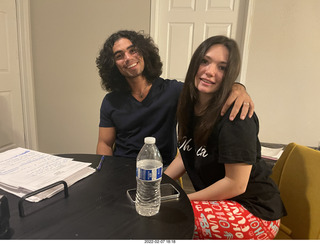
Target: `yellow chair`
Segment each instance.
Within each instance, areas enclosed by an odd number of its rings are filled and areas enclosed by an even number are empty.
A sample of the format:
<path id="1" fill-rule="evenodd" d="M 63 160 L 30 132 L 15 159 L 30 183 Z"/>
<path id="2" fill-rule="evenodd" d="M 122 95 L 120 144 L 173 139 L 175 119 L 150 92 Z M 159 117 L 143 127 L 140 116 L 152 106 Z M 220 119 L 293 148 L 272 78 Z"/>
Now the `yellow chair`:
<path id="1" fill-rule="evenodd" d="M 283 153 L 273 168 L 272 178 L 279 187 L 281 196 L 287 211 L 288 215 L 282 218 L 279 232 L 275 239 L 320 239 L 320 151 L 315 150 L 310 148 L 293 143 L 290 143 L 285 149 Z"/>
<path id="2" fill-rule="evenodd" d="M 182 189 L 183 189 L 183 181 L 182 177 L 179 177 L 179 182 Z"/>
<path id="3" fill-rule="evenodd" d="M 179 177 L 179 182 L 182 189 L 183 189 L 183 178 L 181 177 Z M 179 154 L 179 150 L 178 148 L 176 156 Z"/>

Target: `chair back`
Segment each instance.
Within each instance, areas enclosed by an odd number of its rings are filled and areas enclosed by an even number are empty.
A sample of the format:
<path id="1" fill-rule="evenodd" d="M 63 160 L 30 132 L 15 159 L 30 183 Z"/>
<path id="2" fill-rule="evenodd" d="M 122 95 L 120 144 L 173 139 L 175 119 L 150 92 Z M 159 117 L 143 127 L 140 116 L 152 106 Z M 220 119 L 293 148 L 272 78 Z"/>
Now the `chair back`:
<path id="1" fill-rule="evenodd" d="M 276 237 L 276 239 L 320 239 L 320 151 L 315 150 L 295 143 L 290 143 L 285 149 L 283 153 L 273 168 L 272 178 L 279 187 L 281 196 L 287 211 L 287 215 L 281 219 L 280 231 Z"/>

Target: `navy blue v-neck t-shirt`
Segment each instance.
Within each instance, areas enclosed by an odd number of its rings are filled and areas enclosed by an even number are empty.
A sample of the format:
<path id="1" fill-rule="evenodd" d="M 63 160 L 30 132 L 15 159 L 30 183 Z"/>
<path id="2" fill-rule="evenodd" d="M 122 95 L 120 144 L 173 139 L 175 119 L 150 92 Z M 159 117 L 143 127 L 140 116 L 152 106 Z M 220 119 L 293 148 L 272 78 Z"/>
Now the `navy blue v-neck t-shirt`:
<path id="1" fill-rule="evenodd" d="M 135 99 L 130 93 L 120 92 L 112 92 L 107 94 L 103 100 L 100 111 L 100 127 L 115 127 L 116 133 L 114 156 L 130 157 L 135 158 L 139 152 L 144 143 L 144 138 L 151 136 L 156 137 L 156 144 L 159 149 L 163 159 L 164 166 L 168 166 L 176 155 L 177 149 L 176 122 L 176 113 L 178 101 L 184 83 L 173 80 L 166 80 L 158 77 L 152 84 L 152 86 L 146 98 L 141 102 Z"/>

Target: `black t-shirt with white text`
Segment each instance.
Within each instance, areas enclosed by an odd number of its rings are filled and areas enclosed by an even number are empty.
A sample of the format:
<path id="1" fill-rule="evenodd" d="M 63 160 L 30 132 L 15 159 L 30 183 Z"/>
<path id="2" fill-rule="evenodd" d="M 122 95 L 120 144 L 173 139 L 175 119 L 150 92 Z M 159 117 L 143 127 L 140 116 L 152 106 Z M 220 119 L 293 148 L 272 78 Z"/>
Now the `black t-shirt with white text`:
<path id="1" fill-rule="evenodd" d="M 242 194 L 230 199 L 238 202 L 241 204 L 254 215 L 265 220 L 276 220 L 286 215 L 286 211 L 282 202 L 278 188 L 270 177 L 272 170 L 261 157 L 261 146 L 258 138 L 259 122 L 255 113 L 251 118 L 247 118 L 241 121 L 238 115 L 233 122 L 229 118 L 231 107 L 214 128 L 213 132 L 209 138 L 207 146 L 201 146 L 195 147 L 192 136 L 186 136 L 184 141 L 179 144 L 179 148 L 185 167 L 195 189 L 197 191 L 201 190 L 224 178 L 225 174 L 224 164 L 243 163 L 252 165 L 252 169 L 246 191 Z"/>

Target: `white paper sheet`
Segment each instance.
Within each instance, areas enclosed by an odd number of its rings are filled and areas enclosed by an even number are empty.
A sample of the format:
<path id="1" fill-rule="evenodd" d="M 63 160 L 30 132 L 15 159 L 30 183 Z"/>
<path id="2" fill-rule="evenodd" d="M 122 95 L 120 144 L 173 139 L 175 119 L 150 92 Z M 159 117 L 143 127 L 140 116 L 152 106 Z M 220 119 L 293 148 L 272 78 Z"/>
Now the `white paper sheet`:
<path id="1" fill-rule="evenodd" d="M 1 153 L 0 154 L 0 188 L 21 197 L 26 194 L 54 183 L 63 179 L 69 186 L 96 171 L 90 167 L 91 163 L 86 163 L 74 161 L 72 159 L 60 157 L 23 148 L 17 148 Z M 27 200 L 36 202 L 48 197 L 50 197 L 63 189 L 62 185 L 37 195 L 37 197 L 29 197 Z"/>
<path id="2" fill-rule="evenodd" d="M 278 160 L 283 152 L 284 151 L 283 148 L 273 148 L 263 147 L 262 145 L 261 150 L 261 154 L 263 158 L 268 158 L 274 160 Z"/>

